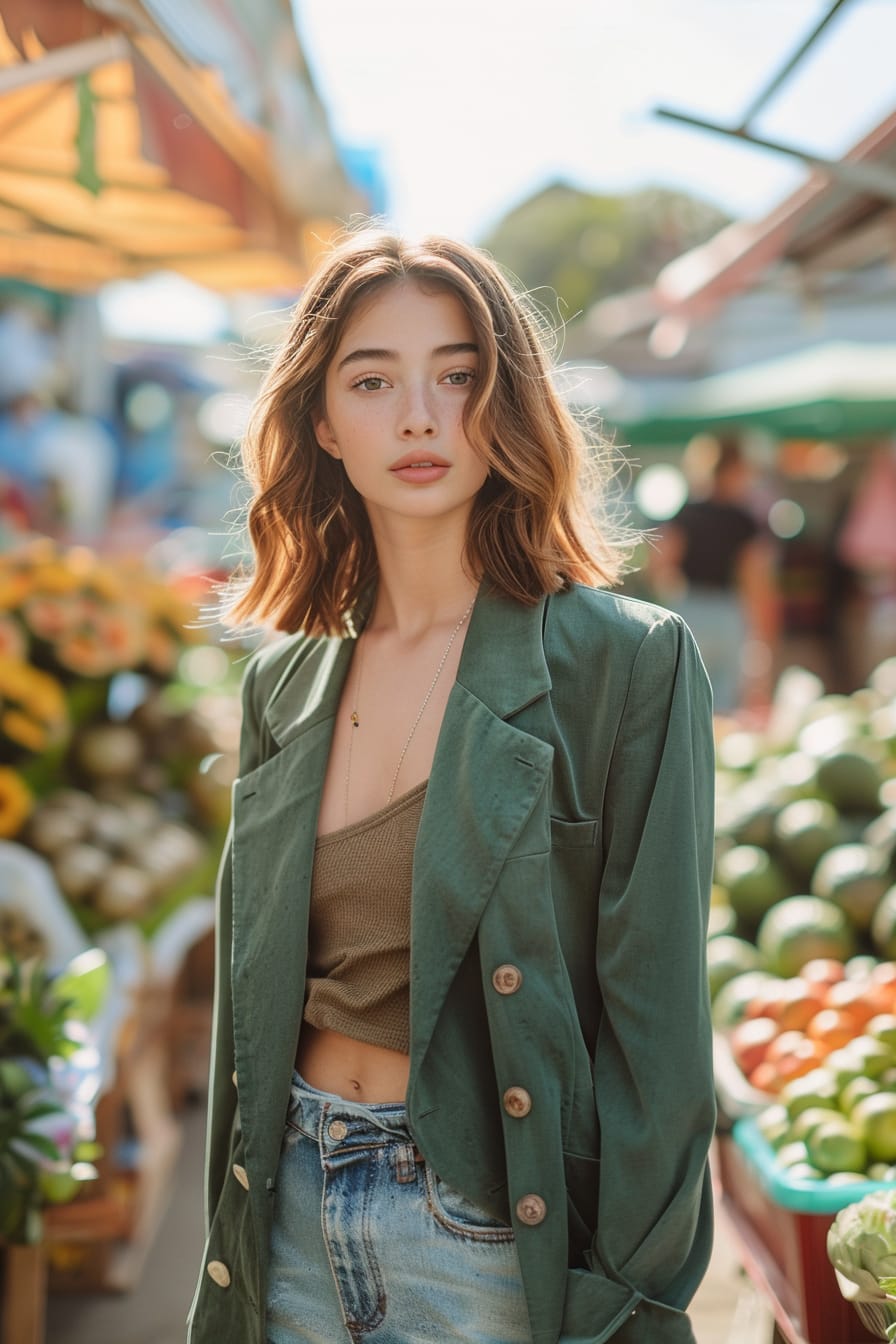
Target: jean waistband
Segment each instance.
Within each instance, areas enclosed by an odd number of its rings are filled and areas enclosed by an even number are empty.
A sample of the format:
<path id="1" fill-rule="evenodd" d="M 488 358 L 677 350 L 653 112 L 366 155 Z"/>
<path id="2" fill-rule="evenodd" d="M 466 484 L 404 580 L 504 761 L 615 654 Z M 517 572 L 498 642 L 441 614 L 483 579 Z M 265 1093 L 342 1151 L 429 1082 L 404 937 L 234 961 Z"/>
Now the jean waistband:
<path id="1" fill-rule="evenodd" d="M 289 1120 L 305 1134 L 318 1140 L 324 1150 L 334 1150 L 372 1142 L 397 1141 L 413 1142 L 408 1128 L 407 1111 L 404 1102 L 360 1103 L 315 1088 L 306 1082 L 298 1072 L 294 1070 L 291 1088 L 289 1110 Z"/>

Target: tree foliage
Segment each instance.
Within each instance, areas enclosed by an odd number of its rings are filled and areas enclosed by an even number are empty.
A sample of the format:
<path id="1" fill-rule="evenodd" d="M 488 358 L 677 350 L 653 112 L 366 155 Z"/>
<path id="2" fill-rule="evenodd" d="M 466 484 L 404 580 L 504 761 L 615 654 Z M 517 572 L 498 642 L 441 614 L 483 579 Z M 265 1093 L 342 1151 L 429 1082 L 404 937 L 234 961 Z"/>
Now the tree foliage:
<path id="1" fill-rule="evenodd" d="M 599 300 L 631 288 L 651 284 L 661 268 L 684 251 L 706 240 L 730 221 L 719 209 L 682 193 L 653 187 L 623 196 L 598 196 L 560 182 L 548 186 L 509 211 L 482 241 L 482 245 L 529 290 L 540 305 L 571 324 Z"/>

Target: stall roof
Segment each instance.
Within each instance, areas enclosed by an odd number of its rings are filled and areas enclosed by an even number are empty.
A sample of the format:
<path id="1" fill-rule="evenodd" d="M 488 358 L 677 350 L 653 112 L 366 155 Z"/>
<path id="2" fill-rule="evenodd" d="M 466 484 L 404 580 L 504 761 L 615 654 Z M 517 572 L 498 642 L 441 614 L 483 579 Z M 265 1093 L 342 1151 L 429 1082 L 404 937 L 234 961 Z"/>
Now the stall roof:
<path id="1" fill-rule="evenodd" d="M 618 405 L 612 398 L 600 408 L 607 422 L 618 429 L 623 439 L 632 445 L 684 443 L 697 432 L 735 424 L 763 429 L 779 437 L 835 438 L 892 434 L 896 426 L 896 344 L 868 345 L 833 342 L 775 360 L 656 391 L 638 401 L 637 394 L 618 392 Z"/>
<path id="2" fill-rule="evenodd" d="M 757 93 L 738 124 L 725 126 L 679 110 L 656 108 L 656 114 L 710 133 L 715 133 L 804 161 L 810 171 L 804 183 L 761 220 L 735 222 L 665 266 L 650 287 L 610 297 L 594 306 L 587 315 L 580 346 L 613 360 L 614 354 L 659 374 L 689 373 L 703 360 L 691 337 L 696 327 L 704 327 L 734 298 L 767 282 L 804 299 L 815 309 L 833 292 L 839 303 L 852 288 L 860 299 L 861 289 L 854 279 L 858 271 L 876 267 L 884 284 L 892 284 L 896 271 L 896 108 L 838 160 L 829 160 L 793 145 L 773 141 L 754 132 L 752 123 L 816 46 L 821 36 L 846 10 L 851 0 L 830 0 L 818 22 Z"/>
<path id="3" fill-rule="evenodd" d="M 850 175 L 813 171 L 803 185 L 760 221 L 733 223 L 704 244 L 675 259 L 659 273 L 653 292 L 658 311 L 686 316 L 707 316 L 732 296 L 755 284 L 775 262 L 792 263 L 809 279 L 813 274 L 855 269 L 893 256 L 896 233 L 896 110 L 844 156 L 843 164 L 873 166 L 879 170 L 879 184 L 875 189 Z"/>
<path id="4" fill-rule="evenodd" d="M 20 277 L 54 289 L 86 290 L 112 280 L 165 269 L 216 289 L 293 289 L 301 283 L 311 256 L 333 230 L 336 213 L 350 213 L 359 203 L 343 175 L 303 59 L 286 0 L 257 0 L 257 26 L 277 48 L 262 53 L 256 80 L 265 78 L 264 59 L 277 63 L 281 102 L 263 126 L 240 112 L 216 69 L 201 67 L 184 54 L 183 34 L 171 35 L 162 24 L 164 5 L 127 0 L 104 0 L 88 8 L 79 0 L 4 0 L 0 45 L 0 275 Z M 237 24 L 234 4 L 204 0 L 189 5 L 195 42 L 205 26 Z M 282 140 L 274 134 L 289 89 L 294 113 L 292 172 L 283 172 Z"/>

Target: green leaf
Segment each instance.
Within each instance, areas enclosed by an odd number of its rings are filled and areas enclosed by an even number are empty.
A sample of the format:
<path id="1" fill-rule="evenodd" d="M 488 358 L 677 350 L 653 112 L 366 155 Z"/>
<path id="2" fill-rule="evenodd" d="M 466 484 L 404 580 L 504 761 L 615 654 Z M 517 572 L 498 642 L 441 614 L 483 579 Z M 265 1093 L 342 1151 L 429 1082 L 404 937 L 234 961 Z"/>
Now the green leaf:
<path id="1" fill-rule="evenodd" d="M 24 1111 L 22 1115 L 23 1121 L 28 1122 L 50 1115 L 58 1115 L 65 1114 L 65 1108 L 59 1103 L 46 1101 L 36 1103 Z"/>
<path id="2" fill-rule="evenodd" d="M 96 116 L 94 95 L 87 75 L 81 75 L 76 80 L 76 85 L 78 108 L 78 122 L 75 143 L 78 159 L 78 167 L 75 177 L 76 181 L 95 196 L 99 194 L 102 185 L 96 163 Z"/>
<path id="3" fill-rule="evenodd" d="M 61 1161 L 61 1154 L 57 1145 L 51 1140 L 42 1135 L 31 1133 L 26 1131 L 17 1138 L 13 1140 L 10 1146 L 12 1151 L 27 1155 L 30 1148 L 34 1153 L 53 1161 Z"/>

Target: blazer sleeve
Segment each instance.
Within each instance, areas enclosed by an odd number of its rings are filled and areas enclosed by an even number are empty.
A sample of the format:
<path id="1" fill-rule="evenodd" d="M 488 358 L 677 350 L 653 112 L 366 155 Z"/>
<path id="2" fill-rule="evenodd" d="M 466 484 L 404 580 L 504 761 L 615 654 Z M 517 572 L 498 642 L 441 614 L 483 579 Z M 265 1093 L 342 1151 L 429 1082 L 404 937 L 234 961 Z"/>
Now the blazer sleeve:
<path id="1" fill-rule="evenodd" d="M 238 1113 L 237 1091 L 233 1082 L 234 1067 L 233 1012 L 231 982 L 232 928 L 232 850 L 233 824 L 231 820 L 220 861 L 216 889 L 215 978 L 206 1144 L 205 1187 L 205 1214 L 207 1235 L 228 1172 L 234 1122 Z M 253 701 L 257 661 L 254 657 L 247 665 L 242 684 L 242 721 L 239 752 L 239 775 L 246 775 L 260 763 L 260 714 Z"/>
<path id="2" fill-rule="evenodd" d="M 637 1293 L 636 1305 L 612 1337 L 614 1344 L 669 1344 L 694 1338 L 684 1310 L 706 1270 L 712 1243 L 712 1208 L 707 1159 L 715 1122 L 711 1024 L 706 969 L 706 935 L 712 870 L 714 757 L 710 690 L 691 632 L 670 612 L 650 626 L 634 661 L 623 715 L 612 755 L 604 808 L 604 870 L 600 888 L 596 960 L 603 1005 L 594 1059 L 594 1084 L 602 1140 L 597 1230 L 586 1258 L 591 1269 Z M 595 1338 L 585 1322 L 570 1321 L 569 1340 Z M 575 1317 L 575 1284 L 570 1284 L 569 1313 Z"/>

